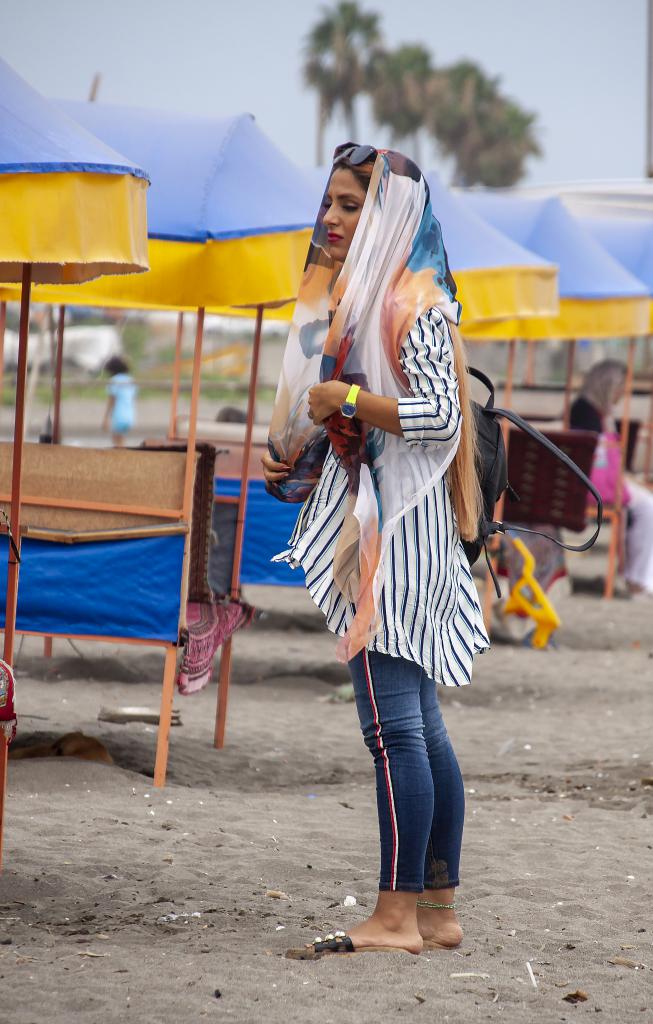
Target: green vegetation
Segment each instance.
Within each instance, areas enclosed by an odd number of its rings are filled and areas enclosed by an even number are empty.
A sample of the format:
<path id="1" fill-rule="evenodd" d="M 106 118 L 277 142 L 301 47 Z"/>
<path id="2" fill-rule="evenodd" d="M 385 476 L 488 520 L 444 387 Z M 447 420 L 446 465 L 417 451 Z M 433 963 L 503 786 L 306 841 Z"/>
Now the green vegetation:
<path id="1" fill-rule="evenodd" d="M 304 73 L 306 82 L 317 91 L 319 103 L 316 148 L 316 162 L 319 167 L 324 163 L 323 141 L 326 125 L 340 107 L 344 113 L 350 139 L 356 139 L 356 129 L 354 101 L 359 94 L 367 91 L 369 70 L 375 50 L 380 41 L 379 16 L 362 12 L 356 3 L 344 1 L 325 11 L 320 21 L 313 28 L 306 39 Z"/>
<path id="2" fill-rule="evenodd" d="M 124 352 L 130 364 L 133 368 L 137 368 L 140 364 L 145 350 L 148 333 L 148 329 L 146 321 L 142 319 L 128 319 L 125 323 L 122 330 L 122 340 Z"/>
<path id="3" fill-rule="evenodd" d="M 246 402 L 248 391 L 247 385 L 240 381 L 202 377 L 201 397 L 217 402 L 232 403 L 241 399 Z M 86 400 L 104 401 L 106 397 L 106 381 L 95 381 L 63 383 L 62 394 L 63 401 Z M 139 385 L 138 401 L 144 401 L 160 398 L 170 394 L 171 387 L 169 381 L 157 386 L 150 384 Z M 36 403 L 41 406 L 48 406 L 52 399 L 52 392 L 49 384 L 41 383 L 36 387 Z M 5 379 L 1 403 L 3 407 L 14 407 L 14 383 Z M 257 399 L 263 402 L 273 402 L 276 392 L 273 387 L 259 387 L 257 391 Z M 190 384 L 183 382 L 181 392 L 182 396 L 187 397 L 190 393 Z"/>

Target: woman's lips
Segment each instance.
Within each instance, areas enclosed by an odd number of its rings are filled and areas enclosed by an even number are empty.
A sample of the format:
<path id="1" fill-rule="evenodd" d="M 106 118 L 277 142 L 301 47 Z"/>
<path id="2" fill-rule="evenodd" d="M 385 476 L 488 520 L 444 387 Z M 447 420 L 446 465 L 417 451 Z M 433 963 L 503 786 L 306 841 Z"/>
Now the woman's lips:
<path id="1" fill-rule="evenodd" d="M 327 238 L 329 242 L 334 243 L 342 240 L 342 236 L 338 235 L 339 234 L 331 233 L 330 232 L 327 234 Z"/>

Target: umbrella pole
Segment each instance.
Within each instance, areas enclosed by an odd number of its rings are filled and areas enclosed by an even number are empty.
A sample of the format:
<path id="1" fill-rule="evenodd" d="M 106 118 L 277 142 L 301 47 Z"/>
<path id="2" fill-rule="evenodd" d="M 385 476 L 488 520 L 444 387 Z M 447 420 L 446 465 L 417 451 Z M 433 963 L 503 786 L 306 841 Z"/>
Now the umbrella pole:
<path id="1" fill-rule="evenodd" d="M 612 598 L 614 593 L 614 580 L 616 573 L 617 558 L 622 535 L 623 503 L 623 490 L 624 476 L 626 472 L 631 400 L 633 386 L 636 338 L 629 338 L 627 362 L 623 401 L 623 409 L 620 426 L 620 470 L 616 485 L 614 506 L 615 522 L 611 531 L 608 565 L 604 596 L 607 600 Z"/>
<path id="2" fill-rule="evenodd" d="M 177 417 L 180 376 L 183 330 L 183 312 L 178 313 L 177 323 L 172 385 L 170 419 L 168 433 L 168 439 L 173 440 L 177 435 Z"/>
<path id="3" fill-rule="evenodd" d="M 182 517 L 187 527 L 184 555 L 184 578 L 189 566 L 192 522 L 193 497 L 195 478 L 195 456 L 197 413 L 199 398 L 204 317 L 205 311 L 203 307 L 197 309 L 197 318 L 193 362 L 191 392 L 191 403 L 186 451 Z M 171 646 L 166 650 L 155 761 L 154 786 L 161 787 L 165 786 L 170 731 L 174 696 L 177 652 L 175 646 Z M 187 601 L 187 589 L 184 585 L 182 589 L 182 601 Z M 184 618 L 186 609 L 182 607 Z"/>
<path id="4" fill-rule="evenodd" d="M 59 310 L 57 328 L 55 361 L 54 398 L 52 437 L 52 444 L 61 444 L 61 409 L 62 387 L 63 353 L 64 339 L 65 305 L 60 305 Z M 45 636 L 43 643 L 43 653 L 46 658 L 52 657 L 53 651 L 53 640 L 52 636 Z"/>
<path id="5" fill-rule="evenodd" d="M 503 398 L 503 403 L 505 408 L 510 409 L 511 405 L 514 382 L 514 377 L 517 343 L 516 339 L 511 339 L 508 344 L 508 358 Z"/>
<path id="6" fill-rule="evenodd" d="M 649 414 L 647 428 L 647 437 L 643 469 L 645 485 L 651 480 L 651 464 L 653 460 L 653 377 L 652 375 L 650 389 L 650 397 Z M 649 336 L 649 344 L 652 338 Z"/>
<path id="7" fill-rule="evenodd" d="M 248 399 L 246 429 L 243 449 L 240 488 L 234 546 L 231 588 L 231 598 L 240 597 L 240 575 L 245 523 L 250 462 L 261 340 L 264 307 L 258 305 L 257 310 L 250 376 Z M 218 700 L 214 741 L 215 748 L 222 749 L 224 745 L 230 679 L 232 648 L 232 635 L 223 644 L 221 655 L 218 689 Z"/>
<path id="8" fill-rule="evenodd" d="M 197 311 L 197 319 L 192 371 L 191 394 L 191 403 L 189 417 L 187 445 L 187 455 L 185 472 L 183 506 L 183 516 L 188 525 L 189 531 L 191 527 L 195 465 L 195 448 L 197 432 L 197 423 L 199 396 L 204 323 L 205 311 L 203 307 L 199 307 Z"/>
<path id="9" fill-rule="evenodd" d="M 24 435 L 25 394 L 27 371 L 27 353 L 29 326 L 29 312 L 32 268 L 30 264 L 23 264 L 20 318 L 18 363 L 16 387 L 10 520 L 12 533 L 17 547 L 20 551 L 20 513 L 22 466 Z M 18 564 L 9 545 L 4 646 L 4 660 L 11 665 L 13 661 L 18 585 Z"/>
<path id="10" fill-rule="evenodd" d="M 16 545 L 20 551 L 20 510 L 26 379 L 27 375 L 27 353 L 29 329 L 29 312 L 32 272 L 32 264 L 24 264 L 22 277 L 18 362 L 16 388 L 10 520 L 12 532 Z M 9 543 L 3 657 L 10 666 L 13 662 L 18 586 L 18 565 Z M 0 730 L 0 868 L 2 863 L 2 840 L 8 757 L 8 741 Z"/>
<path id="11" fill-rule="evenodd" d="M 61 444 L 61 407 L 64 333 L 65 313 L 66 309 L 65 305 L 59 307 L 57 330 L 54 401 L 52 438 L 54 444 Z"/>
<path id="12" fill-rule="evenodd" d="M 568 341 L 567 360 L 563 414 L 563 429 L 568 430 L 570 425 L 570 418 L 571 398 L 573 387 L 574 364 L 575 360 L 576 340 L 574 339 Z"/>
<path id="13" fill-rule="evenodd" d="M 527 343 L 525 369 L 523 383 L 525 387 L 533 387 L 535 380 L 535 363 L 536 345 L 537 343 L 532 340 L 528 340 Z"/>
<path id="14" fill-rule="evenodd" d="M 508 357 L 505 382 L 502 401 L 504 408 L 511 409 L 517 343 L 516 339 L 511 339 L 508 344 Z M 495 597 L 494 583 L 489 568 L 486 572 L 482 606 L 482 614 L 486 630 L 489 635 L 491 623 L 492 607 Z M 504 420 L 501 425 L 507 462 L 508 455 L 509 424 Z M 504 495 L 502 495 L 497 504 L 494 515 L 496 521 L 501 521 L 504 502 Z M 495 555 L 498 551 L 499 541 L 490 542 L 490 552 Z M 493 558 L 493 564 L 497 560 Z"/>
<path id="15" fill-rule="evenodd" d="M 0 407 L 1 405 L 4 377 L 4 348 L 6 321 L 6 302 L 2 301 L 0 304 Z"/>

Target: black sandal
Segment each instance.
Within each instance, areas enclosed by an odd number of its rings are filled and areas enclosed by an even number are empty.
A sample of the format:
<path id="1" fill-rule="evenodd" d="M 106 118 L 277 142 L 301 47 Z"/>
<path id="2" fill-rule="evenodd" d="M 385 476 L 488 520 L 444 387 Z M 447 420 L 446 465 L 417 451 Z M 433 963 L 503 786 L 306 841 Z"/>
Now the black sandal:
<path id="1" fill-rule="evenodd" d="M 343 955 L 361 954 L 368 952 L 411 952 L 400 947 L 383 945 L 366 946 L 361 949 L 356 949 L 350 937 L 344 931 L 338 931 L 323 938 L 317 937 L 313 942 L 308 944 L 304 947 L 288 949 L 285 954 L 286 958 L 301 960 L 316 960 L 326 955 L 338 954 Z"/>

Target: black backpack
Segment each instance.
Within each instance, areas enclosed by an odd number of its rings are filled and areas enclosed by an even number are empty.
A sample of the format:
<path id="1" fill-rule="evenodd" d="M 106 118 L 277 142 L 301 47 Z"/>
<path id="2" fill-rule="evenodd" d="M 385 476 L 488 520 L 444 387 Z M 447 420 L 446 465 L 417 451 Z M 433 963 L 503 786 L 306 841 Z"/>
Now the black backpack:
<path id="1" fill-rule="evenodd" d="M 574 461 L 548 438 L 517 414 L 494 406 L 494 387 L 490 379 L 482 372 L 470 366 L 467 371 L 487 388 L 489 396 L 485 406 L 473 401 L 472 406 L 477 425 L 478 445 L 478 470 L 483 506 L 477 538 L 472 541 L 462 541 L 470 565 L 474 564 L 483 550 L 485 555 L 498 597 L 502 595 L 487 550 L 487 541 L 490 536 L 497 533 L 505 534 L 507 530 L 546 537 L 560 547 L 570 551 L 581 552 L 589 549 L 597 541 L 602 521 L 603 506 L 600 494 L 587 476 Z M 498 420 L 504 418 L 526 433 L 565 465 L 578 477 L 597 502 L 597 527 L 591 538 L 579 546 L 567 544 L 548 534 L 523 527 L 495 521 L 494 516 L 495 505 L 503 493 L 507 491 L 515 502 L 520 500 L 508 482 L 506 454 L 501 427 Z"/>

